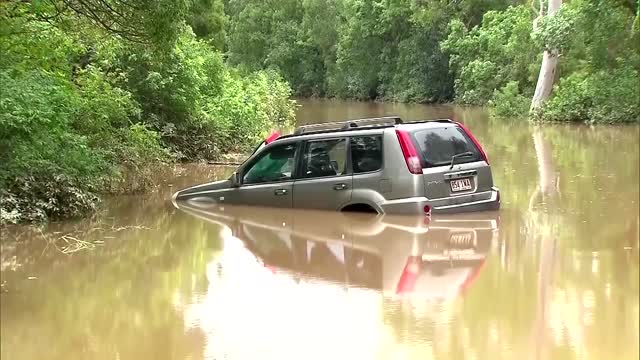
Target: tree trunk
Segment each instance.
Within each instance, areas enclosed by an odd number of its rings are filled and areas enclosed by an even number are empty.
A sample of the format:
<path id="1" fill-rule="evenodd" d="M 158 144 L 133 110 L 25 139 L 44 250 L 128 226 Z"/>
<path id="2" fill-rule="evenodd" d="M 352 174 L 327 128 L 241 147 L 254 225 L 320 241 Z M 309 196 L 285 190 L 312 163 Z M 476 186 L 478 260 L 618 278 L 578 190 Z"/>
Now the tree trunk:
<path id="1" fill-rule="evenodd" d="M 531 103 L 530 112 L 532 112 L 540 108 L 549 97 L 552 91 L 554 83 L 557 63 L 558 61 L 558 52 L 554 49 L 546 49 L 543 55 L 543 59 L 534 95 Z M 551 17 L 556 13 L 562 4 L 562 0 L 548 0 L 548 10 L 546 16 Z M 540 13 L 542 17 L 544 13 L 544 8 L 541 6 Z M 537 24 L 537 22 L 540 18 L 539 16 L 534 22 L 534 28 Z"/>

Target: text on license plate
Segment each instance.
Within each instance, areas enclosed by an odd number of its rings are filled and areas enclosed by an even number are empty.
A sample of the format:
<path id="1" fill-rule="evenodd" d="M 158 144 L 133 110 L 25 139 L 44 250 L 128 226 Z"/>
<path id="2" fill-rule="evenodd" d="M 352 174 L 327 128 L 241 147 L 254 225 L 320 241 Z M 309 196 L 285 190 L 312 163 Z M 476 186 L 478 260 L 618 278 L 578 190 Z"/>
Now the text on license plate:
<path id="1" fill-rule="evenodd" d="M 452 192 L 456 192 L 461 191 L 468 190 L 472 189 L 471 181 L 470 178 L 451 180 L 450 184 Z"/>
<path id="2" fill-rule="evenodd" d="M 468 245 L 472 243 L 473 233 L 471 232 L 461 232 L 457 233 L 454 233 L 450 235 L 450 241 L 452 244 L 459 245 Z"/>

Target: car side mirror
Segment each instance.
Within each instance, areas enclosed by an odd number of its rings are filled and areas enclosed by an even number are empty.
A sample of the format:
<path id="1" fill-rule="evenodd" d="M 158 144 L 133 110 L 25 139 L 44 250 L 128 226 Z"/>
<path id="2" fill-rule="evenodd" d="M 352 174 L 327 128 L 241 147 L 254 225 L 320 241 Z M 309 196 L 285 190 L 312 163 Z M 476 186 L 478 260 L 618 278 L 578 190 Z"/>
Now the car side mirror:
<path id="1" fill-rule="evenodd" d="M 236 171 L 235 173 L 234 171 L 230 178 L 231 182 L 231 186 L 234 187 L 239 187 L 241 184 L 241 180 L 240 173 Z"/>

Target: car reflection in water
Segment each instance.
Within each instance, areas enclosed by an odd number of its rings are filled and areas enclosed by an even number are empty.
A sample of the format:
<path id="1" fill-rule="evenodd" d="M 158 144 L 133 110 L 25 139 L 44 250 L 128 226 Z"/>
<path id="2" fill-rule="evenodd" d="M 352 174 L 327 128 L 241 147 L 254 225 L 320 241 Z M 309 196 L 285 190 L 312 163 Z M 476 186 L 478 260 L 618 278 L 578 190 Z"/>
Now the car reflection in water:
<path id="1" fill-rule="evenodd" d="M 328 282 L 351 288 L 362 288 L 380 291 L 387 297 L 400 298 L 445 300 L 454 298 L 466 290 L 481 271 L 493 243 L 497 241 L 499 218 L 497 212 L 483 212 L 453 216 L 415 217 L 312 211 L 254 207 L 228 206 L 205 202 L 194 201 L 176 203 L 177 207 L 185 212 L 209 222 L 222 225 L 225 250 L 234 241 L 240 240 L 262 265 L 274 273 L 288 275 L 298 280 L 303 279 Z M 218 264 L 225 268 L 229 264 Z"/>

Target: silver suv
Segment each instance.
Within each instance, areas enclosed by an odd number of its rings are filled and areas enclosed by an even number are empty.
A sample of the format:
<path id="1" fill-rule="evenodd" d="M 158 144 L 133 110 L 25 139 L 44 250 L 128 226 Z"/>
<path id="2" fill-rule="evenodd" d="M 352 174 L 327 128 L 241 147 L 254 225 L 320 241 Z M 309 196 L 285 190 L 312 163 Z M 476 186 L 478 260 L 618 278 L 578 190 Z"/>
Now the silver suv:
<path id="1" fill-rule="evenodd" d="M 301 126 L 293 134 L 280 137 L 272 136 L 265 140 L 229 179 L 196 186 L 181 190 L 173 195 L 174 202 L 181 200 L 291 208 L 307 208 L 346 211 L 361 211 L 394 214 L 446 213 L 500 209 L 500 192 L 493 184 L 491 169 L 486 155 L 479 143 L 466 127 L 452 120 L 429 120 L 404 123 L 399 117 L 383 117 Z"/>

